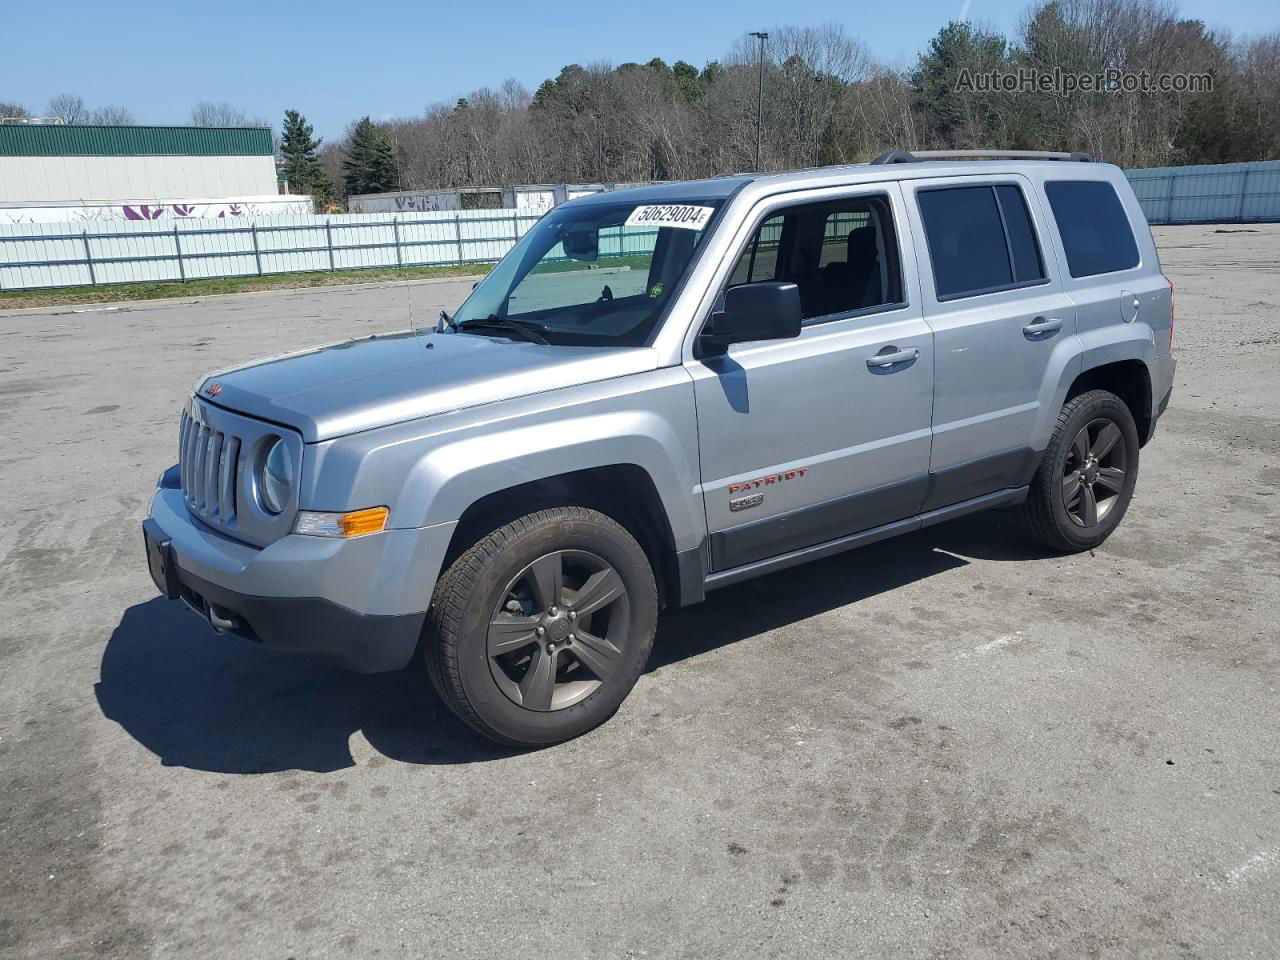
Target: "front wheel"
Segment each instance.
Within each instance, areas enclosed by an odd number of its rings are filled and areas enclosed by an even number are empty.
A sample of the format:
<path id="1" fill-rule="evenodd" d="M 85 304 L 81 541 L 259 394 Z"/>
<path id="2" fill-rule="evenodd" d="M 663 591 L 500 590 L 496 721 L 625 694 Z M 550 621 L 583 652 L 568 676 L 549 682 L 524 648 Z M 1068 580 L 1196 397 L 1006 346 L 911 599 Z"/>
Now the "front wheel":
<path id="1" fill-rule="evenodd" d="M 1063 407 L 1022 509 L 1023 524 L 1032 536 L 1052 549 L 1074 552 L 1090 549 L 1102 543 L 1120 523 L 1132 497 L 1138 473 L 1139 445 L 1137 430 L 1130 410 L 1120 398 L 1105 390 L 1092 390 L 1072 399 Z"/>
<path id="2" fill-rule="evenodd" d="M 493 531 L 456 559 L 437 583 L 428 615 L 425 655 L 432 682 L 448 706 L 469 725 L 494 740 L 514 746 L 544 746 L 577 736 L 608 720 L 633 688 L 647 660 L 655 632 L 658 608 L 654 575 L 643 549 L 621 525 L 599 512 L 579 507 L 559 507 L 531 513 Z"/>

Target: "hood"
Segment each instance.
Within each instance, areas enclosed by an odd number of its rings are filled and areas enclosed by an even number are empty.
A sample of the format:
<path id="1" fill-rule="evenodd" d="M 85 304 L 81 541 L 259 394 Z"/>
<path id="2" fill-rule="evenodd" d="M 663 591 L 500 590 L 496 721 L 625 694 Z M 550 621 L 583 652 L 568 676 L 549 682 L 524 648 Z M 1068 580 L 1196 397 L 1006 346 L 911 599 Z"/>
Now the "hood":
<path id="1" fill-rule="evenodd" d="M 649 348 L 609 348 L 552 346 L 471 334 L 439 334 L 409 330 L 342 342 L 256 362 L 208 375 L 196 391 L 201 398 L 234 411 L 295 427 L 309 443 L 469 407 L 656 369 L 656 352 Z"/>

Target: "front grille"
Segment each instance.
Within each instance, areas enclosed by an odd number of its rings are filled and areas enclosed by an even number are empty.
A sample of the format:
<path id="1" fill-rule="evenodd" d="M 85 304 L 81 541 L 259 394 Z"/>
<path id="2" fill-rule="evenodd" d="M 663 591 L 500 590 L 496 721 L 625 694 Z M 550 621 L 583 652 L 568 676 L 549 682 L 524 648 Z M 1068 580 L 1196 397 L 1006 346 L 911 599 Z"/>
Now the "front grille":
<path id="1" fill-rule="evenodd" d="M 222 526 L 234 526 L 236 518 L 239 466 L 241 439 L 198 421 L 184 412 L 181 422 L 179 459 L 181 488 L 188 508 L 195 516 Z"/>
<path id="2" fill-rule="evenodd" d="M 193 396 L 181 419 L 179 433 L 179 459 L 181 492 L 188 512 L 207 526 L 242 543 L 262 548 L 289 534 L 296 514 L 297 486 L 305 454 L 301 435 L 294 430 L 231 411 Z M 290 501 L 280 513 L 268 513 L 259 502 L 255 489 L 255 478 L 260 460 L 274 443 L 283 441 L 297 473 Z"/>

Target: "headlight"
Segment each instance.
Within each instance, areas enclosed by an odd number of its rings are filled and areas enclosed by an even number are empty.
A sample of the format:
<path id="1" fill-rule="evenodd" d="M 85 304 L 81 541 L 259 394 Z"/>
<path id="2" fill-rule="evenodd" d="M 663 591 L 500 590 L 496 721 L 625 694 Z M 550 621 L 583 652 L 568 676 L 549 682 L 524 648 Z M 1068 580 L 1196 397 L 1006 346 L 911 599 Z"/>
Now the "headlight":
<path id="1" fill-rule="evenodd" d="M 293 528 L 294 533 L 312 536 L 347 538 L 362 536 L 382 532 L 385 528 L 389 515 L 389 509 L 383 506 L 342 513 L 307 511 L 299 511 Z"/>
<path id="2" fill-rule="evenodd" d="M 288 503 L 294 487 L 294 468 L 288 448 L 282 439 L 276 439 L 268 451 L 262 463 L 259 479 L 259 493 L 262 506 L 271 514 L 280 514 Z"/>

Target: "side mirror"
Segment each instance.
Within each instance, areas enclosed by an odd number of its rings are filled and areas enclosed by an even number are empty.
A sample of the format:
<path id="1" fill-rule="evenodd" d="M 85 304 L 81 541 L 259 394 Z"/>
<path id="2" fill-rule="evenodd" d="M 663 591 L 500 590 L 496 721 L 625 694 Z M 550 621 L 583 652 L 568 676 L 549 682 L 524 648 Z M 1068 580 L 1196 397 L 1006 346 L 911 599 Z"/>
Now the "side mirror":
<path id="1" fill-rule="evenodd" d="M 566 256 L 573 260 L 579 261 L 594 262 L 598 256 L 599 235 L 596 229 L 588 227 L 576 226 L 568 229 L 562 239 L 562 245 Z"/>
<path id="2" fill-rule="evenodd" d="M 725 291 L 722 308 L 712 314 L 709 324 L 699 339 L 700 345 L 709 352 L 719 352 L 732 343 L 791 338 L 797 337 L 801 332 L 802 310 L 798 286 L 793 282 L 769 281 L 734 286 Z"/>

